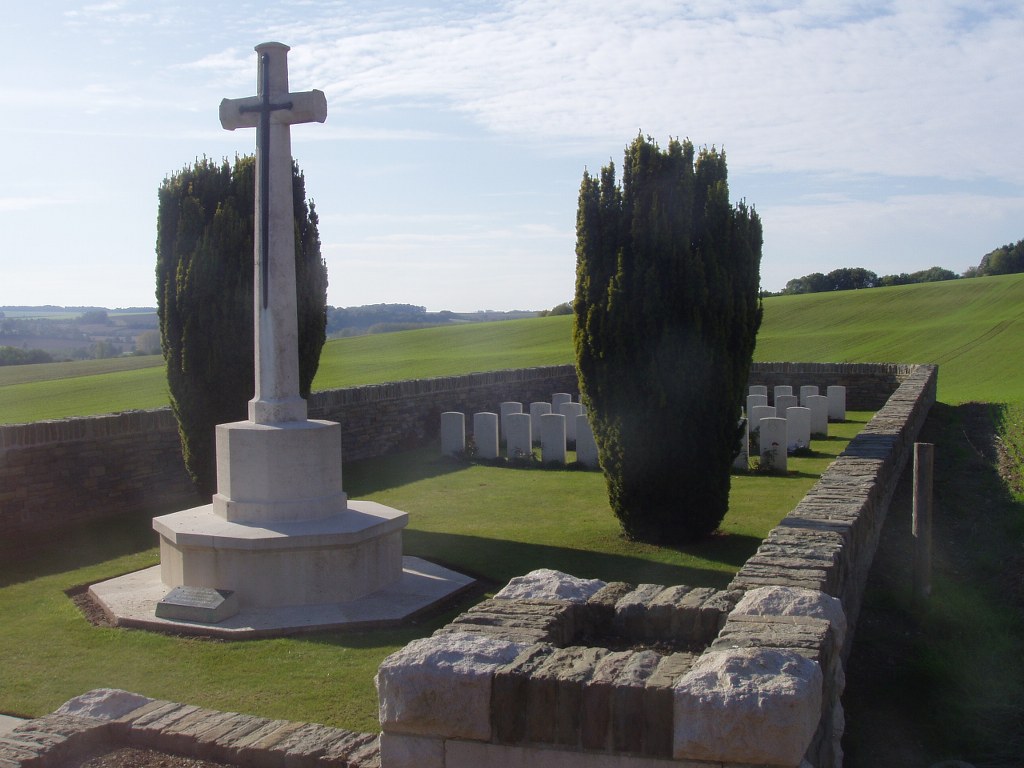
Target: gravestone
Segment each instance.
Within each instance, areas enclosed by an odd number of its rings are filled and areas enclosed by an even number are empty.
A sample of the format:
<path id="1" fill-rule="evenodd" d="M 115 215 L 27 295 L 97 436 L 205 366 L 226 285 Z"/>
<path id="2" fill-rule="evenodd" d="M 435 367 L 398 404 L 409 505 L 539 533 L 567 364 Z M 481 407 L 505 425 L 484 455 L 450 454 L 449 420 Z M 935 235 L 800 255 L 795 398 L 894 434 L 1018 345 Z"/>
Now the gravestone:
<path id="1" fill-rule="evenodd" d="M 546 413 L 539 417 L 541 432 L 541 455 L 543 463 L 559 463 L 564 464 L 566 459 L 566 417 L 561 414 Z"/>
<path id="2" fill-rule="evenodd" d="M 810 448 L 811 438 L 811 411 L 808 407 L 794 406 L 786 409 L 785 414 L 787 421 L 787 447 L 789 452 Z"/>
<path id="3" fill-rule="evenodd" d="M 774 405 L 776 406 L 777 415 L 781 415 L 785 414 L 787 409 L 791 407 L 795 407 L 799 406 L 799 398 L 791 394 L 787 395 L 777 395 Z"/>
<path id="4" fill-rule="evenodd" d="M 509 459 L 525 459 L 532 456 L 533 446 L 532 442 L 531 415 L 524 413 L 510 413 L 507 418 L 507 427 L 506 450 Z"/>
<path id="5" fill-rule="evenodd" d="M 561 404 L 558 412 L 562 415 L 566 417 L 566 439 L 568 444 L 573 444 L 577 441 L 576 420 L 578 416 L 583 415 L 583 406 L 579 403 L 569 401 Z"/>
<path id="6" fill-rule="evenodd" d="M 568 393 L 556 393 L 552 395 L 551 406 L 551 413 L 561 413 L 560 408 L 562 404 L 572 402 L 572 395 Z"/>
<path id="7" fill-rule="evenodd" d="M 760 435 L 760 446 L 759 451 L 761 468 L 769 471 L 782 472 L 787 471 L 787 419 L 771 416 L 762 418 L 759 423 Z"/>
<path id="8" fill-rule="evenodd" d="M 474 414 L 473 421 L 474 443 L 476 447 L 477 456 L 482 459 L 497 459 L 499 454 L 498 415 L 491 412 L 479 412 Z"/>
<path id="9" fill-rule="evenodd" d="M 522 403 L 513 401 L 506 401 L 499 404 L 500 424 L 500 439 L 507 442 L 507 435 L 508 427 L 507 418 L 510 414 L 517 413 L 522 413 Z"/>
<path id="10" fill-rule="evenodd" d="M 754 405 L 748 412 L 747 421 L 746 444 L 748 457 L 759 455 L 760 435 L 759 426 L 762 419 L 776 416 L 776 410 L 774 406 L 764 405 Z M 747 398 L 760 398 L 767 399 L 766 396 L 758 395 L 752 395 Z"/>
<path id="11" fill-rule="evenodd" d="M 761 395 L 767 398 L 768 394 L 768 390 L 766 385 L 750 385 L 748 393 L 750 395 Z"/>
<path id="12" fill-rule="evenodd" d="M 752 431 L 758 428 L 761 419 L 769 417 L 775 417 L 777 414 L 776 407 L 767 405 L 755 405 L 748 414 L 748 429 Z"/>
<path id="13" fill-rule="evenodd" d="M 788 385 L 776 385 L 773 389 L 773 404 L 777 407 L 779 406 L 778 399 L 784 396 L 792 396 L 793 394 L 792 386 Z"/>
<path id="14" fill-rule="evenodd" d="M 757 394 L 752 394 L 747 396 L 746 401 L 746 407 L 745 411 L 748 416 L 752 413 L 755 407 L 764 406 L 768 406 L 768 400 L 767 395 Z"/>
<path id="15" fill-rule="evenodd" d="M 530 403 L 529 412 L 531 419 L 531 429 L 535 441 L 539 440 L 541 436 L 541 431 L 540 416 L 551 413 L 551 404 L 547 402 L 539 401 Z"/>
<path id="16" fill-rule="evenodd" d="M 460 455 L 464 453 L 466 448 L 465 433 L 465 415 L 460 412 L 449 411 L 441 414 L 440 430 L 441 434 L 441 452 L 445 455 Z"/>
<path id="17" fill-rule="evenodd" d="M 589 468 L 599 468 L 598 450 L 589 418 L 583 413 L 575 417 L 576 439 L 576 454 L 578 463 Z"/>
<path id="18" fill-rule="evenodd" d="M 819 388 L 815 385 L 801 385 L 799 392 L 799 396 L 800 406 L 807 407 L 807 398 L 811 396 L 815 396 L 819 394 Z"/>
<path id="19" fill-rule="evenodd" d="M 811 432 L 812 436 L 828 436 L 828 424 L 829 402 L 827 397 L 822 395 L 812 395 L 807 398 L 806 406 L 811 410 Z"/>
<path id="20" fill-rule="evenodd" d="M 846 387 L 839 385 L 832 385 L 827 387 L 826 394 L 829 404 L 829 421 L 842 422 L 846 420 Z"/>

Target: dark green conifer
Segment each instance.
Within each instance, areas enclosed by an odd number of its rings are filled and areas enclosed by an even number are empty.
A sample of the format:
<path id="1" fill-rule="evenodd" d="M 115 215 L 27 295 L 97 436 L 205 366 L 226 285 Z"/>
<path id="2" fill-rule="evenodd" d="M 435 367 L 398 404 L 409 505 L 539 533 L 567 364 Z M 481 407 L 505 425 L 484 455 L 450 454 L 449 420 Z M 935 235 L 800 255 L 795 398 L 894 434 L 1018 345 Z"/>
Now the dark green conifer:
<path id="1" fill-rule="evenodd" d="M 255 160 L 250 156 L 218 164 L 204 158 L 165 179 L 159 188 L 156 280 L 159 322 L 172 408 L 178 422 L 185 464 L 201 495 L 207 495 L 216 490 L 215 425 L 247 418 L 247 404 L 254 394 L 253 284 L 254 280 L 253 252 Z M 300 395 L 308 396 L 326 337 L 326 305 L 327 271 L 321 253 L 314 204 L 306 204 L 304 176 L 293 163 Z"/>
<path id="2" fill-rule="evenodd" d="M 727 511 L 731 465 L 740 445 L 738 422 L 762 311 L 758 290 L 762 234 L 758 214 L 743 203 L 729 205 L 725 152 L 704 148 L 695 157 L 692 143 L 672 140 L 664 152 L 649 138 L 639 136 L 625 151 L 622 187 L 617 186 L 613 163 L 602 169 L 600 180 L 584 172 L 577 215 L 577 266 L 574 338 L 581 393 L 591 417 L 612 507 L 628 537 L 662 543 L 693 541 L 714 531 Z"/>

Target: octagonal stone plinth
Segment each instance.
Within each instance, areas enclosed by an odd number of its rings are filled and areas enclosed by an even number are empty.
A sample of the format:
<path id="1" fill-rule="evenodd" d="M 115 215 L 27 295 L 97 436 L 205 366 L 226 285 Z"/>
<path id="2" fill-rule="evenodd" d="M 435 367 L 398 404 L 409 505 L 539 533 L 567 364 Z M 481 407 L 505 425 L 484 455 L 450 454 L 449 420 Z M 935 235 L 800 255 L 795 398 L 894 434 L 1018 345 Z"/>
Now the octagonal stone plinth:
<path id="1" fill-rule="evenodd" d="M 152 524 L 160 536 L 161 578 L 168 589 L 179 586 L 198 587 L 235 591 L 240 608 L 250 608 L 347 602 L 378 591 L 398 579 L 402 571 L 401 529 L 407 524 L 408 514 L 371 501 L 351 501 L 345 512 L 314 520 L 288 521 L 259 524 L 243 524 L 226 520 L 216 513 L 213 504 L 155 518 Z"/>

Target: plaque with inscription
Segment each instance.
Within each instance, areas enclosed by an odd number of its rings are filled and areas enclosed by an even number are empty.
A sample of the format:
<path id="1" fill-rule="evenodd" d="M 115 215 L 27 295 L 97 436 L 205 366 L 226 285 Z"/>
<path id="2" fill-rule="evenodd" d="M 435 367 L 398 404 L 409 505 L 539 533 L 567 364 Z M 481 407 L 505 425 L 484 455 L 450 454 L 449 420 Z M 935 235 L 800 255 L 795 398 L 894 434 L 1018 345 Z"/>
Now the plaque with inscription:
<path id="1" fill-rule="evenodd" d="M 238 613 L 238 603 L 234 591 L 192 586 L 179 586 L 174 588 L 157 604 L 155 613 L 158 618 L 189 621 L 201 623 L 217 623 Z"/>

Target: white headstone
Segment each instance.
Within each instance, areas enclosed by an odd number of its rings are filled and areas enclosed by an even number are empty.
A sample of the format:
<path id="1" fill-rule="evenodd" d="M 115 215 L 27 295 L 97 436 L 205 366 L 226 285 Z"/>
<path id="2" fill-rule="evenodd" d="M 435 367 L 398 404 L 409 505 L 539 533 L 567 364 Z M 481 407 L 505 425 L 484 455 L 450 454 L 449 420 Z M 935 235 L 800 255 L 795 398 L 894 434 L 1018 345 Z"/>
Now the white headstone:
<path id="1" fill-rule="evenodd" d="M 793 390 L 791 385 L 776 385 L 773 389 L 773 402 L 778 408 L 778 398 L 782 396 L 793 396 Z"/>
<path id="2" fill-rule="evenodd" d="M 566 458 L 566 437 L 565 416 L 558 414 L 542 414 L 539 418 L 541 429 L 541 455 L 543 463 L 564 463 Z"/>
<path id="3" fill-rule="evenodd" d="M 827 397 L 822 395 L 812 395 L 807 398 L 806 406 L 811 410 L 811 434 L 814 436 L 828 436 L 828 420 L 829 402 Z"/>
<path id="4" fill-rule="evenodd" d="M 589 419 L 585 414 L 581 414 L 574 418 L 576 431 L 576 454 L 578 463 L 589 468 L 597 468 L 599 465 L 598 450 Z"/>
<path id="5" fill-rule="evenodd" d="M 759 423 L 760 433 L 760 464 L 763 469 L 778 472 L 785 472 L 787 468 L 787 419 L 773 416 L 762 418 Z"/>
<path id="6" fill-rule="evenodd" d="M 776 416 L 776 410 L 774 406 L 762 405 L 754 405 L 748 412 L 746 437 L 747 453 L 748 457 L 752 457 L 757 456 L 759 452 L 756 446 L 760 444 L 760 437 L 759 426 L 761 419 Z M 767 399 L 765 396 L 757 395 L 752 395 L 747 398 L 762 398 Z"/>
<path id="7" fill-rule="evenodd" d="M 777 415 L 784 415 L 787 409 L 791 407 L 795 407 L 799 406 L 799 398 L 791 394 L 789 395 L 779 395 L 777 396 L 774 404 L 776 408 Z"/>
<path id="8" fill-rule="evenodd" d="M 445 455 L 461 455 L 465 450 L 465 417 L 462 412 L 450 412 L 441 413 L 441 452 Z"/>
<path id="9" fill-rule="evenodd" d="M 531 419 L 531 429 L 535 440 L 539 440 L 541 433 L 540 418 L 542 415 L 551 413 L 551 404 L 547 402 L 530 402 L 529 412 Z"/>
<path id="10" fill-rule="evenodd" d="M 290 94 L 288 86 L 287 54 L 289 47 L 276 41 L 256 46 L 259 57 L 257 96 L 239 99 L 224 99 L 220 105 L 220 120 L 224 129 L 257 128 L 255 182 L 255 395 L 249 406 L 249 420 L 261 425 L 306 420 L 306 401 L 299 395 L 297 311 L 290 124 L 325 121 L 327 112 L 326 97 L 320 90 Z"/>
<path id="11" fill-rule="evenodd" d="M 806 401 L 808 397 L 819 394 L 818 386 L 814 385 L 803 385 L 800 387 L 799 394 L 800 406 L 807 407 L 807 403 Z"/>
<path id="12" fill-rule="evenodd" d="M 746 412 L 749 417 L 755 407 L 762 406 L 768 406 L 768 399 L 766 395 L 756 394 L 747 395 L 746 402 Z"/>
<path id="13" fill-rule="evenodd" d="M 811 439 L 811 412 L 809 408 L 798 406 L 788 407 L 785 413 L 787 421 L 787 447 L 790 452 L 809 448 Z"/>
<path id="14" fill-rule="evenodd" d="M 572 402 L 572 395 L 568 393 L 556 393 L 552 395 L 551 406 L 551 413 L 560 413 L 560 406 L 564 403 Z"/>
<path id="15" fill-rule="evenodd" d="M 497 459 L 499 454 L 498 415 L 491 412 L 478 412 L 473 415 L 473 429 L 474 441 L 478 457 L 484 459 Z"/>
<path id="16" fill-rule="evenodd" d="M 522 413 L 522 403 L 511 401 L 501 402 L 499 407 L 500 419 L 500 438 L 507 442 L 508 425 L 507 420 L 508 415 L 516 413 Z"/>
<path id="17" fill-rule="evenodd" d="M 506 447 L 508 459 L 526 459 L 532 457 L 533 446 L 532 441 L 531 418 L 529 414 L 521 413 L 513 413 L 508 415 L 507 420 Z"/>
<path id="18" fill-rule="evenodd" d="M 575 443 L 577 440 L 576 425 L 576 417 L 582 414 L 583 408 L 581 404 L 573 402 L 565 402 L 560 405 L 558 412 L 566 417 L 566 435 L 567 443 Z"/>
<path id="19" fill-rule="evenodd" d="M 757 428 L 761 419 L 769 417 L 777 416 L 776 407 L 767 405 L 755 405 L 748 414 L 748 429 L 752 431 Z"/>
<path id="20" fill-rule="evenodd" d="M 829 420 L 839 422 L 845 421 L 846 417 L 846 386 L 836 385 L 827 386 L 826 395 L 829 402 Z"/>
<path id="21" fill-rule="evenodd" d="M 750 395 L 763 395 L 766 399 L 768 395 L 768 390 L 766 385 L 750 385 L 748 393 Z"/>

